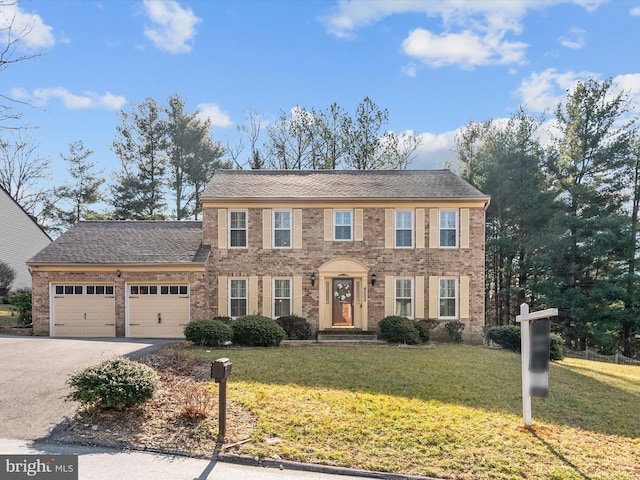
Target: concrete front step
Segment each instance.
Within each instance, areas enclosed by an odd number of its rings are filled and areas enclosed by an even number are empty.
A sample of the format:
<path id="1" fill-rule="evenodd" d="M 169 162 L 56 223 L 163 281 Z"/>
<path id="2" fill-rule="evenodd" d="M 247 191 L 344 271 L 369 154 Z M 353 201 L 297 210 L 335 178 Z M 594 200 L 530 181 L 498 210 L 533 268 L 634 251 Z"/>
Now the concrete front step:
<path id="1" fill-rule="evenodd" d="M 377 334 L 353 334 L 323 333 L 318 333 L 318 342 L 377 342 Z"/>

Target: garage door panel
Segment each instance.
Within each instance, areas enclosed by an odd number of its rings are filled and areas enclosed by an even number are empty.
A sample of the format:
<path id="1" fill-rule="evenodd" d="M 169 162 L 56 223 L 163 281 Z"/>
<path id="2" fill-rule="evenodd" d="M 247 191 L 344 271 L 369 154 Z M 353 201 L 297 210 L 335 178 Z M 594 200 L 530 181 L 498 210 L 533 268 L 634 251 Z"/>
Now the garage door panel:
<path id="1" fill-rule="evenodd" d="M 189 297 L 173 295 L 141 295 L 139 296 L 129 296 L 128 303 L 129 336 L 141 338 L 184 338 L 184 327 L 189 323 L 190 301 Z"/>
<path id="2" fill-rule="evenodd" d="M 53 302 L 54 310 L 54 336 L 82 337 L 115 337 L 115 298 L 111 296 L 78 294 L 76 295 L 54 296 Z"/>

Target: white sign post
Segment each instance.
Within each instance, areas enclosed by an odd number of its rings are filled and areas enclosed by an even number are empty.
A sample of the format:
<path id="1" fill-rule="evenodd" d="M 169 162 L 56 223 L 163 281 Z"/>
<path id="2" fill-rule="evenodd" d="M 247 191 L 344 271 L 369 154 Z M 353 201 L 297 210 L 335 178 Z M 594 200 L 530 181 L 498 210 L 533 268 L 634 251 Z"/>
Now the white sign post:
<path id="1" fill-rule="evenodd" d="M 536 390 L 545 390 L 548 386 L 548 372 L 531 372 L 531 327 L 530 322 L 549 318 L 558 315 L 558 310 L 555 308 L 529 313 L 529 304 L 523 303 L 520 307 L 520 315 L 516 315 L 516 321 L 521 323 L 521 349 L 522 371 L 522 384 L 523 416 L 524 422 L 529 427 L 532 423 L 532 412 L 531 407 L 532 387 Z"/>

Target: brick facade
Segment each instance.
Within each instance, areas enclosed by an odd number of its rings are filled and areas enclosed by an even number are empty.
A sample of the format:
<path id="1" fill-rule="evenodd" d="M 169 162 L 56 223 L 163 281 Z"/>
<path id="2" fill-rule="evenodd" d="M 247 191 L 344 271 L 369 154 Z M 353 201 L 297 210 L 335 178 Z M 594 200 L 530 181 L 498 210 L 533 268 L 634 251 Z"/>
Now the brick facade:
<path id="1" fill-rule="evenodd" d="M 176 283 L 190 282 L 190 308 L 191 320 L 198 320 L 208 318 L 211 310 L 205 282 L 206 276 L 204 272 L 130 272 L 123 270 L 119 278 L 115 273 L 115 269 L 111 271 L 86 271 L 80 272 L 58 271 L 45 271 L 37 270 L 32 273 L 33 291 L 32 307 L 33 317 L 33 335 L 50 335 L 50 284 L 66 283 L 71 284 L 113 284 L 115 299 L 115 337 L 125 337 L 125 283 Z"/>
<path id="2" fill-rule="evenodd" d="M 265 311 L 263 277 L 287 277 L 302 276 L 302 314 L 311 324 L 315 331 L 319 329 L 319 303 L 322 296 L 321 285 L 311 286 L 311 274 L 328 261 L 338 258 L 348 258 L 361 262 L 378 278 L 375 286 L 368 285 L 368 330 L 376 330 L 377 324 L 385 315 L 385 277 L 420 276 L 427 278 L 431 276 L 469 276 L 469 318 L 460 320 L 467 324 L 463 334 L 465 341 L 480 341 L 484 322 L 484 208 L 470 208 L 469 248 L 439 249 L 429 248 L 429 214 L 425 215 L 425 248 L 385 248 L 385 207 L 363 208 L 363 241 L 324 241 L 324 208 L 302 208 L 302 249 L 263 249 L 263 210 L 266 206 L 261 204 L 260 208 L 248 208 L 248 248 L 218 248 L 218 208 L 205 208 L 203 212 L 203 241 L 212 246 L 211 255 L 207 268 L 208 295 L 213 315 L 218 315 L 221 310 L 218 305 L 218 277 L 258 277 L 258 311 Z M 425 317 L 428 311 L 429 281 L 424 281 Z"/>

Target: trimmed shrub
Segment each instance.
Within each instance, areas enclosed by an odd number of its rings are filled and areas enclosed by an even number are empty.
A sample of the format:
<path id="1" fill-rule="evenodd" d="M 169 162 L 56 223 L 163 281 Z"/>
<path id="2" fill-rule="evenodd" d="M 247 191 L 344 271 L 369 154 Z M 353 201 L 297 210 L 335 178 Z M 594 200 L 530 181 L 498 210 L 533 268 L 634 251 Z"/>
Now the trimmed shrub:
<path id="1" fill-rule="evenodd" d="M 462 343 L 462 332 L 465 328 L 465 324 L 461 322 L 456 320 L 457 321 L 451 321 L 446 323 L 445 326 L 451 340 L 456 343 Z"/>
<path id="2" fill-rule="evenodd" d="M 279 346 L 280 342 L 286 338 L 287 334 L 277 322 L 270 318 L 259 315 L 246 315 L 248 316 L 240 317 L 232 322 L 231 326 L 233 330 L 233 340 L 235 344 L 247 346 L 261 346 L 266 347 L 275 346 Z"/>
<path id="3" fill-rule="evenodd" d="M 279 317 L 276 321 L 283 329 L 286 333 L 287 339 L 294 340 L 309 340 L 312 336 L 311 326 L 306 319 L 295 315 L 285 316 Z"/>
<path id="4" fill-rule="evenodd" d="M 20 289 L 16 291 L 10 296 L 9 303 L 15 307 L 19 311 L 18 322 L 19 325 L 26 325 L 32 323 L 32 293 L 30 289 L 26 288 L 24 289 Z"/>
<path id="5" fill-rule="evenodd" d="M 558 361 L 564 359 L 563 348 L 563 338 L 558 334 L 552 333 L 550 337 L 550 360 L 554 361 Z"/>
<path id="6" fill-rule="evenodd" d="M 521 330 L 519 326 L 513 325 L 504 325 L 490 328 L 485 335 L 486 339 L 492 341 L 506 349 L 516 352 L 520 352 L 521 348 Z"/>
<path id="7" fill-rule="evenodd" d="M 488 330 L 485 335 L 487 339 L 493 341 L 504 348 L 520 353 L 521 349 L 521 328 L 514 325 L 505 325 L 503 326 L 493 327 Z M 557 361 L 563 359 L 563 348 L 562 350 L 563 340 L 559 334 L 552 333 L 550 337 L 550 360 Z"/>
<path id="8" fill-rule="evenodd" d="M 414 321 L 402 316 L 389 316 L 382 319 L 379 323 L 379 327 L 381 334 L 381 338 L 391 343 L 403 343 L 412 345 L 420 343 L 421 339 L 420 333 Z"/>
<path id="9" fill-rule="evenodd" d="M 146 402 L 152 398 L 159 384 L 159 378 L 155 371 L 149 366 L 121 357 L 116 357 L 96 365 L 88 367 L 71 374 L 66 382 L 71 388 L 70 398 L 83 404 L 105 409 L 117 409 Z"/>
<path id="10" fill-rule="evenodd" d="M 222 346 L 227 342 L 231 342 L 233 338 L 233 332 L 232 328 L 219 320 L 203 320 L 201 321 L 195 321 L 191 322 L 185 326 L 184 331 L 185 338 L 197 345 L 206 346 Z"/>
<path id="11" fill-rule="evenodd" d="M 415 328 L 417 329 L 422 343 L 427 343 L 430 339 L 430 334 L 432 323 L 428 320 L 422 319 L 420 320 L 416 320 L 414 324 Z"/>

